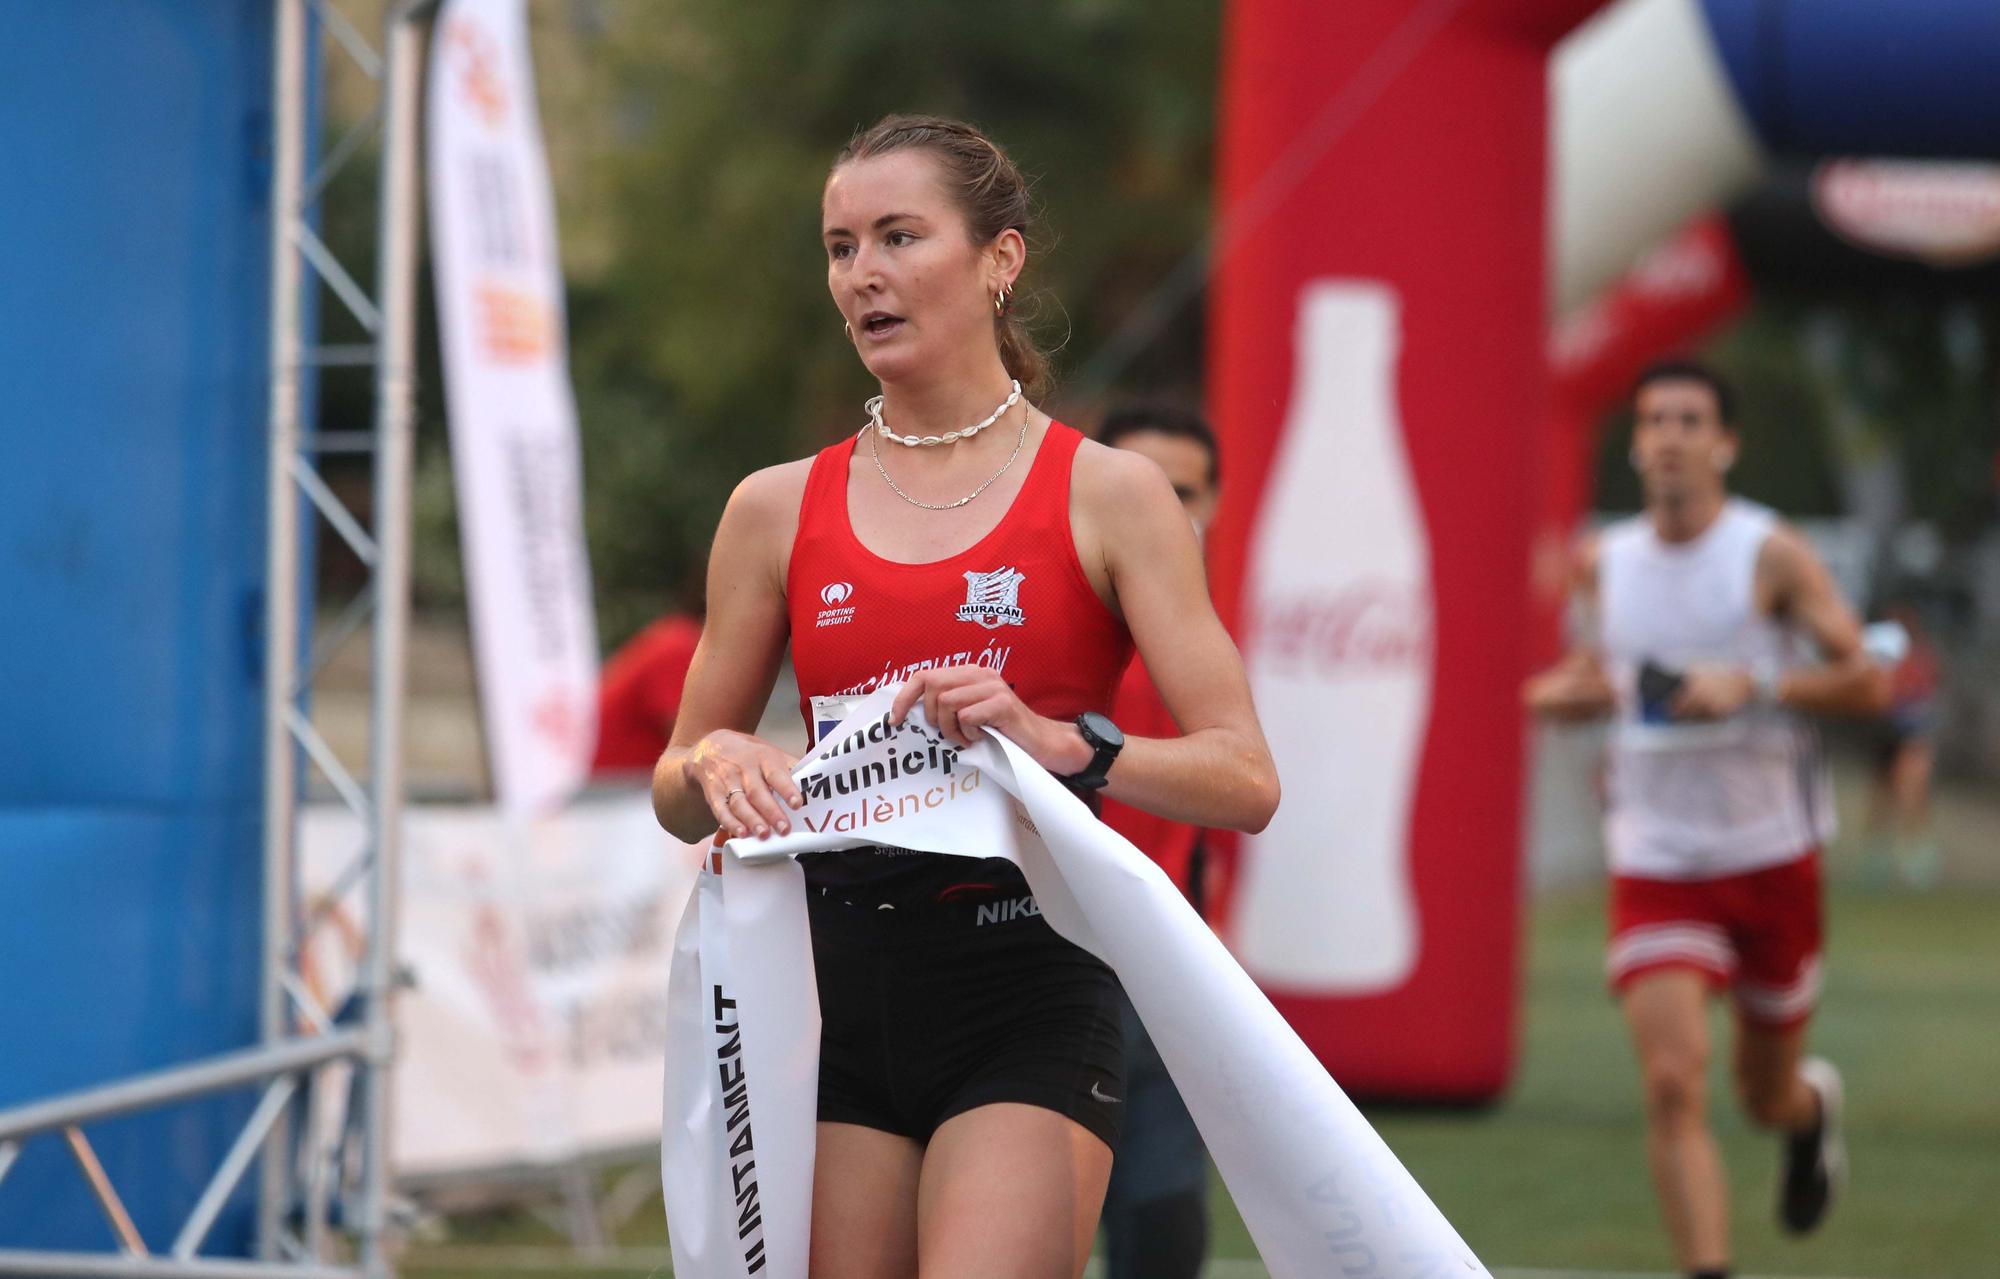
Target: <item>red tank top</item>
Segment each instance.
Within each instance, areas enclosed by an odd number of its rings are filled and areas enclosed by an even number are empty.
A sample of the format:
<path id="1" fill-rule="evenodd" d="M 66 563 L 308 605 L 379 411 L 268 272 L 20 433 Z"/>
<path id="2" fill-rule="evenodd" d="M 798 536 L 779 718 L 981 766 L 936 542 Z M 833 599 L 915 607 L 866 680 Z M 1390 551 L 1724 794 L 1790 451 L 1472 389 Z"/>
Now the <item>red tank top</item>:
<path id="1" fill-rule="evenodd" d="M 860 696 L 932 667 L 976 663 L 997 668 L 1028 707 L 1049 718 L 1069 719 L 1086 710 L 1106 710 L 1133 649 L 1129 632 L 1096 595 L 1077 556 L 1069 516 L 1072 462 L 1082 436 L 1063 424 L 1051 422 L 1021 489 L 996 527 L 969 549 L 942 560 L 913 564 L 886 560 L 861 545 L 848 518 L 847 487 L 856 436 L 820 451 L 809 475 L 789 567 L 787 590 L 793 659 L 809 734 L 816 735 L 811 698 Z"/>

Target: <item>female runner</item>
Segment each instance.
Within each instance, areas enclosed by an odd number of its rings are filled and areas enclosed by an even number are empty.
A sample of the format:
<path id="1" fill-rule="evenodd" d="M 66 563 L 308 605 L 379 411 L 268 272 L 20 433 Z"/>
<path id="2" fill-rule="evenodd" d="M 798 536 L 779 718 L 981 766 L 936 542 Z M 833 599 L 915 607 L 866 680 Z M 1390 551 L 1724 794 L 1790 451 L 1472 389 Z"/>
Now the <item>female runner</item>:
<path id="1" fill-rule="evenodd" d="M 1180 822 L 1257 831 L 1271 819 L 1280 789 L 1237 652 L 1210 605 L 1194 533 L 1163 473 L 1145 457 L 1086 441 L 1030 404 L 1044 365 L 1011 314 L 1010 298 L 1026 261 L 1029 195 L 1016 167 L 973 127 L 930 117 L 890 117 L 855 137 L 836 160 L 823 191 L 823 234 L 832 299 L 882 396 L 861 436 L 746 478 L 726 505 L 712 551 L 707 625 L 652 792 L 661 824 L 683 839 L 782 833 L 802 799 L 789 777 L 795 758 L 752 735 L 789 640 L 809 727 L 840 718 L 841 701 L 904 680 L 897 716 L 919 701 L 946 737 L 968 745 L 982 726 L 1004 733 L 1053 774 Z M 1020 873 L 1009 861 L 871 848 L 806 855 L 804 861 L 823 1025 L 810 1267 L 814 1279 L 1075 1279 L 1086 1262 L 1112 1160 L 1123 1088 L 1114 976 L 1043 923 Z M 1125 741 L 1102 715 L 1135 641 L 1184 736 Z"/>

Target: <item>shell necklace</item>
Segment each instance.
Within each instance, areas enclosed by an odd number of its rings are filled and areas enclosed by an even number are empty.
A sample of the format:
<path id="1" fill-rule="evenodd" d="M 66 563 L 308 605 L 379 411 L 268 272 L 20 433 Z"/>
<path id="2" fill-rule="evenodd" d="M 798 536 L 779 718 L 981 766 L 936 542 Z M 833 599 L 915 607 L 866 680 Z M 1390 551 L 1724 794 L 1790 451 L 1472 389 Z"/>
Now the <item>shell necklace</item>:
<path id="1" fill-rule="evenodd" d="M 927 447 L 954 443 L 963 439 L 969 439 L 995 423 L 1021 399 L 1021 383 L 1012 379 L 1008 396 L 986 419 L 970 427 L 932 436 L 899 435 L 891 431 L 884 422 L 882 412 L 884 397 L 879 395 L 866 401 L 864 408 L 879 436 L 903 445 L 913 447 Z"/>

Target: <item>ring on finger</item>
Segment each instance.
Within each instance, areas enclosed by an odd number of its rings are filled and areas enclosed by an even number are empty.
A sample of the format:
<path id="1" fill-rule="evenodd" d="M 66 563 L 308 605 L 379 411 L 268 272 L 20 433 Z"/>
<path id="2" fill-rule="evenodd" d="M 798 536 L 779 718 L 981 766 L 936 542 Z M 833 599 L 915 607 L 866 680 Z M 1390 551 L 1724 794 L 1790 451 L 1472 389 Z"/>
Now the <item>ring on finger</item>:
<path id="1" fill-rule="evenodd" d="M 738 787 L 725 792 L 725 801 L 736 795 L 746 793 L 744 788 Z"/>

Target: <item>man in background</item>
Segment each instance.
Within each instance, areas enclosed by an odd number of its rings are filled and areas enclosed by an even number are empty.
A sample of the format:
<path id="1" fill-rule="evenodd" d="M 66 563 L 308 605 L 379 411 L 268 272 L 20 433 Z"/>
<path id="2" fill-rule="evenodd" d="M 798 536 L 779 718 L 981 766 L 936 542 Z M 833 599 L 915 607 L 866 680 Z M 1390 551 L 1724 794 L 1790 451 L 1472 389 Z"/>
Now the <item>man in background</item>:
<path id="1" fill-rule="evenodd" d="M 1203 1264 L 1207 1241 L 1207 1160 L 1198 1130 L 1129 1000 L 1122 1012 L 1128 1071 L 1125 1121 L 1101 1219 L 1106 1238 L 1106 1279 L 1194 1279 Z M 1219 489 L 1219 461 L 1213 431 L 1197 413 L 1169 402 L 1116 406 L 1098 427 L 1099 442 L 1148 456 L 1165 472 L 1200 537 L 1213 517 Z M 1102 819 L 1162 867 L 1199 912 L 1204 906 L 1206 865 L 1202 831 L 1105 800 Z M 1117 691 L 1109 716 L 1127 734 L 1148 737 L 1178 737 L 1181 731 L 1155 689 L 1140 659 L 1135 656 Z"/>
<path id="2" fill-rule="evenodd" d="M 1604 530 L 1582 548 L 1576 585 L 1586 619 L 1573 649 L 1558 665 L 1528 681 L 1524 697 L 1535 714 L 1560 721 L 1613 716 L 1605 830 L 1611 873 L 1608 975 L 1630 1029 L 1642 1078 L 1648 1161 L 1677 1262 L 1692 1279 L 1725 1279 L 1731 1267 L 1725 1171 L 1707 1115 L 1708 997 L 1726 987 L 1736 1008 L 1734 1071 L 1738 1094 L 1752 1121 L 1781 1135 L 1780 1222 L 1791 1233 L 1810 1232 L 1822 1222 L 1842 1174 L 1841 1077 L 1830 1063 L 1803 1054 L 1820 987 L 1822 919 L 1820 850 L 1834 832 L 1828 780 L 1809 715 L 1877 715 L 1887 702 L 1887 678 L 1864 653 L 1859 622 L 1807 539 L 1768 509 L 1729 495 L 1725 481 L 1739 450 L 1731 388 L 1717 373 L 1695 362 L 1658 363 L 1637 379 L 1631 460 L 1643 483 L 1644 511 Z"/>
<path id="3" fill-rule="evenodd" d="M 1939 655 L 1913 601 L 1897 599 L 1883 611 L 1884 620 L 1868 630 L 1890 632 L 1889 651 L 1876 655 L 1890 671 L 1891 705 L 1873 727 L 1874 781 L 1868 806 L 1863 869 L 1870 882 L 1886 884 L 1898 877 L 1911 888 L 1934 889 L 1940 875 L 1942 850 L 1930 822 L 1930 789 L 1935 758 L 1936 706 L 1941 676 Z"/>

